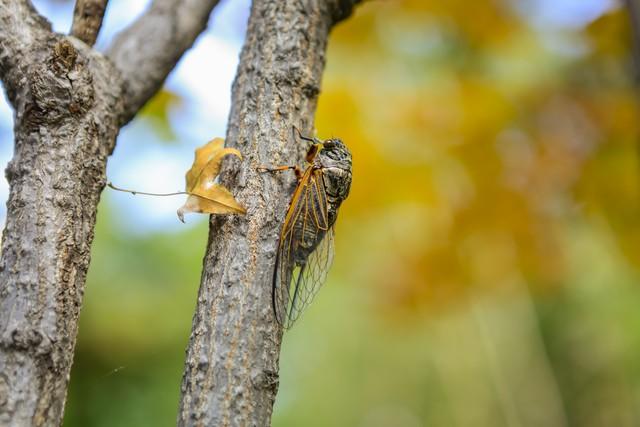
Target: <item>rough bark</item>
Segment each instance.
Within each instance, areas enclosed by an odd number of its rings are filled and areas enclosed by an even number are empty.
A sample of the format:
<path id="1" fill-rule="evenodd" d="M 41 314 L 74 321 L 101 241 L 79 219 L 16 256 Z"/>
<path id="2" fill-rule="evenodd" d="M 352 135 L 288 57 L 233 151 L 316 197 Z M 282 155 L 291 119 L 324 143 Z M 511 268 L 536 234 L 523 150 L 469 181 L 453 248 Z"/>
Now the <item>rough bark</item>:
<path id="1" fill-rule="evenodd" d="M 55 426 L 61 423 L 77 331 L 77 322 L 82 299 L 99 196 L 104 186 L 107 157 L 113 149 L 120 126 L 131 118 L 161 84 L 168 72 L 141 76 L 145 69 L 128 68 L 126 55 L 118 57 L 119 47 L 114 47 L 118 60 L 114 63 L 76 38 L 53 33 L 47 21 L 38 15 L 27 0 L 3 0 L 0 4 L 0 76 L 14 110 L 15 153 L 6 170 L 10 190 L 0 263 L 0 425 L 19 426 Z M 163 39 L 166 45 L 156 44 L 140 49 L 140 58 L 171 69 L 202 29 L 215 2 L 210 0 L 205 6 L 191 12 L 198 14 L 172 33 L 181 40 L 177 48 L 170 37 Z M 152 20 L 162 27 L 170 27 L 176 17 L 165 16 L 161 19 L 154 15 L 155 8 L 168 2 L 160 0 L 139 21 Z M 129 31 L 134 43 L 141 42 L 140 31 Z M 142 79 L 147 83 L 133 88 L 127 83 Z M 120 45 L 133 46 L 121 38 Z"/>
<path id="2" fill-rule="evenodd" d="M 329 32 L 336 23 L 349 15 L 356 1 L 318 0 L 287 1 L 273 0 L 254 0 L 246 39 L 233 89 L 226 145 L 239 149 L 246 158 L 242 163 L 236 162 L 222 174 L 222 180 L 249 209 L 245 217 L 212 217 L 196 311 L 186 358 L 178 423 L 182 426 L 265 426 L 270 424 L 271 413 L 278 386 L 278 362 L 282 332 L 274 318 L 271 306 L 271 284 L 279 232 L 295 180 L 291 175 L 261 174 L 255 169 L 260 165 L 301 164 L 307 148 L 290 138 L 293 124 L 311 134 Z"/>
<path id="3" fill-rule="evenodd" d="M 89 46 L 93 46 L 97 38 L 101 26 L 108 0 L 77 0 L 74 9 L 73 21 L 71 31 L 71 35 L 83 41 Z"/>
<path id="4" fill-rule="evenodd" d="M 104 187 L 106 159 L 113 147 L 118 130 L 117 121 L 119 96 L 112 65 L 72 39 L 49 37 L 37 53 L 42 59 L 40 66 L 30 66 L 27 78 L 30 86 L 24 109 L 17 109 L 15 117 L 15 155 L 5 172 L 11 188 L 7 209 L 7 220 L 3 238 L 0 265 L 0 368 L 0 385 L 1 393 L 0 424 L 17 425 L 52 425 L 61 419 L 69 372 L 72 361 L 78 319 L 100 191 Z"/>

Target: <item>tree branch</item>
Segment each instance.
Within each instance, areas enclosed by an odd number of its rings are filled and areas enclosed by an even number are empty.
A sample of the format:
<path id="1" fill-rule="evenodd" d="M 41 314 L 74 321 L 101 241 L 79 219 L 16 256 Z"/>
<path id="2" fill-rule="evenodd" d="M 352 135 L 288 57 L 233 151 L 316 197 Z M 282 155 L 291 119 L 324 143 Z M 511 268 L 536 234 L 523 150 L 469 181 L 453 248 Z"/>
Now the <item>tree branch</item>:
<path id="1" fill-rule="evenodd" d="M 212 217 L 196 311 L 186 358 L 178 425 L 182 426 L 203 425 L 235 426 L 250 425 L 269 426 L 278 383 L 278 362 L 282 332 L 274 318 L 271 306 L 271 284 L 279 233 L 295 179 L 291 176 L 274 176 L 257 172 L 259 164 L 300 164 L 307 149 L 290 138 L 293 124 L 311 134 L 329 31 L 338 21 L 348 16 L 357 1 L 315 0 L 288 1 L 274 0 L 254 0 L 246 38 L 233 90 L 226 144 L 241 151 L 246 159 L 233 170 L 225 169 L 221 179 L 249 209 L 246 217 Z"/>
<path id="2" fill-rule="evenodd" d="M 631 25 L 632 33 L 632 53 L 634 80 L 635 78 L 636 83 L 640 83 L 640 7 L 639 0 L 625 0 L 625 2 Z"/>
<path id="3" fill-rule="evenodd" d="M 72 27 L 70 34 L 86 43 L 89 46 L 93 46 L 97 38 L 101 26 L 108 0 L 76 0 L 74 11 Z"/>
<path id="4" fill-rule="evenodd" d="M 197 37 L 206 27 L 210 13 L 219 0 L 155 0 L 149 9 L 133 24 L 118 36 L 107 55 L 121 72 L 124 83 L 125 108 L 121 121 L 125 125 L 137 112 L 161 87 L 165 79 L 183 54 L 194 42 Z"/>
<path id="5" fill-rule="evenodd" d="M 31 426 L 59 426 L 61 421 L 76 339 L 78 318 L 81 305 L 99 196 L 105 182 L 106 160 L 115 143 L 120 109 L 120 82 L 111 62 L 74 38 L 53 34 L 42 42 L 29 47 L 22 61 L 28 66 L 22 83 L 25 95 L 20 97 L 14 116 L 15 152 L 5 172 L 10 188 L 0 262 L 0 425 Z"/>
<path id="6" fill-rule="evenodd" d="M 37 13 L 29 1 L 25 0 L 3 0 L 0 4 L 0 78 L 4 83 L 9 101 L 15 106 L 17 102 L 16 98 L 21 89 L 24 89 L 24 80 L 28 65 L 27 58 L 30 52 L 41 46 L 44 38 L 51 34 L 51 25 Z"/>

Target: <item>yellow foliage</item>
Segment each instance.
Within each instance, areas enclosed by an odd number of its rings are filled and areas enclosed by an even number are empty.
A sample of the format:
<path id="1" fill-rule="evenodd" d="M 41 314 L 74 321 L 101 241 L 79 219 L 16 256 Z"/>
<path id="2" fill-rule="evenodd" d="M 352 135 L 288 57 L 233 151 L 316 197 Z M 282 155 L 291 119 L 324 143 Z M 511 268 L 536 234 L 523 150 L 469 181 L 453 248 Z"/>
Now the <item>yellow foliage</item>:
<path id="1" fill-rule="evenodd" d="M 337 28 L 332 37 L 317 118 L 320 133 L 340 136 L 349 144 L 354 156 L 354 180 L 349 202 L 342 211 L 342 222 L 367 223 L 368 234 L 348 237 L 351 229 L 338 223 L 338 246 L 354 244 L 344 252 L 357 252 L 358 247 L 374 248 L 358 267 L 370 272 L 364 282 L 376 284 L 382 306 L 445 308 L 469 289 L 493 289 L 524 278 L 532 289 L 543 293 L 564 286 L 571 268 L 566 237 L 575 223 L 589 223 L 596 216 L 607 221 L 622 251 L 636 266 L 640 266 L 640 227 L 636 225 L 640 209 L 640 171 L 636 146 L 640 138 L 638 91 L 632 85 L 629 55 L 631 37 L 627 16 L 621 9 L 605 14 L 586 28 L 549 34 L 538 31 L 502 1 L 483 2 L 424 0 L 366 2 L 349 22 Z M 409 220 L 406 212 L 421 212 L 421 220 Z"/>

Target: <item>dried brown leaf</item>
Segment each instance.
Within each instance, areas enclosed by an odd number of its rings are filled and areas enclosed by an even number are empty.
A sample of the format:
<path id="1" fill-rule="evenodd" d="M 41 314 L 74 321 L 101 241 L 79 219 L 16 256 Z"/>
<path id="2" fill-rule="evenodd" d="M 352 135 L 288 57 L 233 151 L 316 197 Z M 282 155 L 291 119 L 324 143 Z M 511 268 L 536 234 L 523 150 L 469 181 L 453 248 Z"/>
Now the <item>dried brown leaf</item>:
<path id="1" fill-rule="evenodd" d="M 231 193 L 223 186 L 215 183 L 223 157 L 230 154 L 242 159 L 241 153 L 236 149 L 224 147 L 224 138 L 215 138 L 203 146 L 196 149 L 194 163 L 186 174 L 186 192 L 190 194 L 187 200 L 177 213 L 180 220 L 184 222 L 184 214 L 192 212 L 197 213 L 224 214 L 246 214 L 245 208 L 237 202 Z"/>

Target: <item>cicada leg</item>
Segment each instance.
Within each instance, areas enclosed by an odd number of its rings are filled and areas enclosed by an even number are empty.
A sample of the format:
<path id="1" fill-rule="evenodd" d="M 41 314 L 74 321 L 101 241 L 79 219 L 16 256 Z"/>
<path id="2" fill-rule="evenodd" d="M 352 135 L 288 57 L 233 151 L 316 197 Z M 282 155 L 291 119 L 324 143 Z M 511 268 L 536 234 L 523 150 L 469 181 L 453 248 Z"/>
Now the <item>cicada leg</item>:
<path id="1" fill-rule="evenodd" d="M 302 178 L 302 174 L 303 174 L 302 170 L 297 166 L 281 166 L 273 168 L 270 168 L 265 166 L 261 166 L 256 169 L 261 172 L 279 172 L 289 170 L 293 170 L 295 174 L 298 181 Z"/>
<path id="2" fill-rule="evenodd" d="M 295 140 L 295 133 L 297 133 L 299 138 L 306 141 L 313 143 L 316 143 L 321 142 L 316 138 L 312 138 L 302 135 L 302 134 L 295 124 L 292 128 L 292 132 Z"/>

